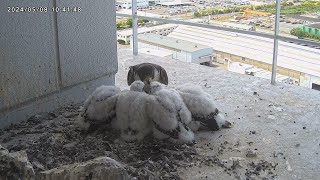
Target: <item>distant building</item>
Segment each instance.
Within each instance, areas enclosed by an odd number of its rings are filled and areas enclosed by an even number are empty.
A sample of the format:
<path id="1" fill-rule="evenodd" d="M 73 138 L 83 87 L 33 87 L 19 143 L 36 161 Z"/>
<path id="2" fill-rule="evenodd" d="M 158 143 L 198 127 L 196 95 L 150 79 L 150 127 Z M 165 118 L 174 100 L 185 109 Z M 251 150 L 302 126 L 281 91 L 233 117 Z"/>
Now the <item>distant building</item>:
<path id="1" fill-rule="evenodd" d="M 181 6 L 186 6 L 191 5 L 194 3 L 189 0 L 171 0 L 163 1 L 159 0 L 161 1 L 157 0 L 160 2 L 156 2 L 156 5 L 167 6 L 165 7 Z"/>
<path id="2" fill-rule="evenodd" d="M 137 0 L 137 8 L 145 8 L 149 6 L 159 5 L 166 6 L 173 6 L 186 5 L 190 5 L 194 3 L 189 1 L 191 0 Z M 116 4 L 117 8 L 127 9 L 131 9 L 132 7 L 132 0 L 116 0 Z"/>
<path id="3" fill-rule="evenodd" d="M 312 23 L 314 24 L 305 25 L 300 28 L 305 32 L 317 35 L 320 35 L 320 23 Z"/>
<path id="4" fill-rule="evenodd" d="M 131 9 L 132 7 L 132 0 L 116 0 L 116 6 L 120 8 L 127 9 Z M 149 6 L 149 1 L 151 0 L 137 0 L 137 7 L 140 8 L 144 8 Z"/>
<path id="5" fill-rule="evenodd" d="M 245 74 L 249 75 L 266 79 L 270 79 L 271 77 L 271 71 L 269 71 L 259 68 L 254 67 L 253 65 L 247 64 L 240 62 L 236 62 L 228 61 L 228 70 L 232 72 L 240 73 L 241 74 Z M 277 82 L 289 83 L 293 83 L 288 76 L 280 75 L 282 74 L 277 74 L 276 79 Z"/>
<path id="6" fill-rule="evenodd" d="M 272 39 L 249 35 L 205 28 L 191 26 L 179 25 L 180 26 L 167 36 L 177 38 L 195 43 L 206 45 L 213 48 L 213 61 L 227 64 L 229 59 L 230 61 L 253 65 L 255 67 L 271 72 L 272 68 L 273 49 L 272 47 L 273 43 Z M 277 75 L 281 74 L 288 77 L 293 81 L 292 83 L 302 86 L 315 89 L 319 88 L 320 84 L 320 63 L 319 58 L 320 50 L 291 43 L 283 42 L 279 42 L 281 49 L 278 54 L 277 71 Z"/>
<path id="7" fill-rule="evenodd" d="M 211 47 L 183 40 L 177 38 L 173 38 L 165 36 L 163 36 L 155 34 L 147 33 L 149 34 L 142 34 L 138 35 L 138 43 L 139 41 L 138 47 L 140 48 L 144 48 L 155 49 L 160 51 L 171 52 L 172 54 L 172 58 L 175 59 L 191 63 L 199 64 L 201 63 L 210 62 L 212 59 L 213 50 Z"/>
<path id="8" fill-rule="evenodd" d="M 174 29 L 178 27 L 178 25 L 174 24 L 163 24 L 165 25 L 161 25 L 150 27 L 142 27 L 138 29 L 138 33 L 140 34 L 147 33 L 152 33 L 166 36 L 167 35 L 173 31 Z M 129 44 L 130 42 L 130 38 L 132 35 L 132 29 L 127 29 L 125 30 L 117 31 L 117 40 L 120 40 L 118 39 L 125 41 L 125 44 Z"/>
<path id="9" fill-rule="evenodd" d="M 155 4 L 166 2 L 171 2 L 175 0 L 154 0 Z"/>
<path id="10" fill-rule="evenodd" d="M 254 31 L 256 30 L 254 26 L 241 24 L 232 23 L 228 22 L 225 22 L 222 24 L 224 28 L 225 27 L 234 29 L 245 30 L 250 31 Z"/>

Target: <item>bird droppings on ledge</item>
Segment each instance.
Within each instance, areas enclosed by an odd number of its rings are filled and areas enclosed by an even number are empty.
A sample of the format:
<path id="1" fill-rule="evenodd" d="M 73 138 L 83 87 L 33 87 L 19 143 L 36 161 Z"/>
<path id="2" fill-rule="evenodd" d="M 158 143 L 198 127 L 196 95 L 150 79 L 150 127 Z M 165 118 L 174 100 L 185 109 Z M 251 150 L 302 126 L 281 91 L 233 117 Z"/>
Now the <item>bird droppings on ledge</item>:
<path id="1" fill-rule="evenodd" d="M 64 112 L 78 113 L 78 106 L 72 106 L 49 113 L 42 114 L 26 123 L 12 126 L 6 131 L 0 132 L 0 144 L 12 151 L 27 149 L 29 160 L 37 172 L 64 164 L 79 162 L 99 156 L 107 156 L 124 163 L 127 171 L 133 176 L 156 176 L 163 179 L 190 179 L 194 180 L 207 179 L 246 179 L 250 180 L 257 179 L 313 179 L 320 175 L 315 169 L 320 169 L 319 141 L 320 131 L 319 115 L 320 109 L 320 93 L 309 89 L 283 84 L 274 86 L 267 80 L 228 72 L 208 67 L 181 62 L 175 60 L 143 55 L 133 56 L 131 51 L 120 50 L 118 55 L 119 63 L 123 64 L 119 68 L 116 78 L 116 85 L 123 89 L 128 89 L 126 78 L 129 66 L 144 62 L 150 62 L 158 64 L 164 67 L 168 73 L 170 88 L 186 83 L 200 84 L 202 87 L 206 83 L 212 87 L 203 89 L 212 95 L 223 113 L 227 113 L 226 119 L 236 124 L 231 128 L 216 132 L 202 131 L 195 134 L 196 143 L 192 146 L 178 145 L 170 145 L 164 142 L 154 142 L 150 139 L 142 144 L 130 143 L 125 143 L 117 139 L 115 134 L 109 133 L 105 128 L 90 134 L 85 134 L 72 130 L 74 117 L 67 118 L 63 116 Z M 257 151 L 257 157 L 245 157 L 248 149 Z M 40 144 L 51 145 L 47 150 Z M 154 154 L 160 152 L 160 158 L 155 158 Z M 250 131 L 254 131 L 257 133 L 249 135 Z M 178 158 L 184 157 L 183 162 Z M 146 152 L 146 148 L 152 149 Z M 256 96 L 251 94 L 257 92 Z M 300 144 L 299 148 L 294 146 Z M 136 179 L 145 179 L 137 177 Z"/>
<path id="2" fill-rule="evenodd" d="M 262 177 L 259 173 L 264 172 L 263 177 L 272 178 L 275 173 L 268 168 L 260 169 L 253 166 L 259 166 L 259 160 L 252 162 L 245 159 L 248 157 L 231 157 L 227 159 L 223 159 L 224 154 L 233 151 L 234 148 L 241 147 L 240 141 L 232 142 L 224 140 L 219 144 L 208 142 L 204 144 L 200 142 L 193 145 L 178 145 L 163 141 L 154 140 L 151 136 L 140 143 L 127 143 L 119 139 L 117 133 L 107 128 L 103 127 L 92 133 L 88 133 L 80 131 L 75 124 L 79 111 L 79 106 L 71 106 L 48 113 L 41 113 L 30 118 L 26 121 L 19 124 L 12 125 L 1 132 L 0 143 L 11 152 L 25 150 L 36 174 L 48 170 L 65 165 L 69 164 L 85 162 L 101 156 L 107 156 L 123 164 L 128 174 L 137 179 L 185 179 L 180 176 L 180 171 L 183 169 L 208 167 L 221 168 L 230 177 L 239 179 L 242 178 Z M 209 149 L 215 153 L 211 155 L 202 154 L 201 152 Z M 246 150 L 240 148 L 239 155 Z M 72 116 L 64 116 L 67 114 L 72 114 Z M 271 164 L 276 162 L 267 162 Z M 204 173 L 205 171 L 198 170 Z"/>
<path id="3" fill-rule="evenodd" d="M 257 151 L 255 150 L 251 150 L 249 149 L 246 154 L 246 157 L 257 157 Z"/>
<path id="4" fill-rule="evenodd" d="M 315 168 L 320 169 L 320 156 L 315 154 L 319 148 L 319 140 L 320 132 L 316 130 L 320 128 L 320 120 L 319 116 L 320 108 L 320 92 L 313 90 L 301 87 L 279 83 L 276 85 L 271 85 L 269 80 L 239 74 L 205 66 L 192 64 L 183 62 L 169 58 L 162 58 L 141 54 L 137 56 L 133 56 L 132 51 L 120 49 L 118 59 L 124 68 L 137 64 L 145 62 L 149 62 L 158 64 L 165 68 L 168 74 L 169 87 L 175 87 L 187 83 L 197 84 L 203 87 L 206 92 L 212 95 L 221 111 L 226 114 L 226 120 L 234 123 L 233 128 L 222 131 L 214 132 L 207 132 L 205 131 L 196 133 L 197 151 L 200 155 L 211 156 L 218 156 L 219 159 L 228 159 L 231 157 L 240 157 L 245 159 L 239 162 L 244 168 L 238 168 L 241 179 L 246 179 L 245 174 L 246 165 L 253 161 L 257 163 L 262 160 L 272 163 L 278 163 L 275 172 L 277 179 L 310 179 L 320 175 L 320 173 L 312 170 Z M 179 175 L 184 179 L 208 179 L 235 179 L 235 177 L 227 174 L 220 168 L 209 168 L 202 166 L 203 167 L 178 168 Z M 120 67 L 116 77 L 116 85 L 122 88 L 127 88 L 125 76 L 128 71 Z M 250 158 L 246 157 L 246 150 L 250 148 L 253 150 L 257 148 L 258 157 Z M 290 161 L 292 171 L 287 171 L 286 160 Z M 224 145 L 226 149 L 219 146 L 225 141 L 229 141 L 229 145 Z M 277 154 L 277 157 L 272 156 L 274 152 L 279 153 L 280 151 L 283 155 Z M 293 147 L 298 143 L 302 145 L 298 148 Z M 205 88 L 206 82 L 211 87 Z M 250 131 L 255 131 L 255 134 L 249 134 Z M 238 141 L 240 146 L 234 146 Z M 258 177 L 249 179 L 263 179 Z M 276 128 L 280 132 L 275 132 Z M 272 175 L 267 179 L 272 179 Z M 304 125 L 307 129 L 303 129 Z"/>

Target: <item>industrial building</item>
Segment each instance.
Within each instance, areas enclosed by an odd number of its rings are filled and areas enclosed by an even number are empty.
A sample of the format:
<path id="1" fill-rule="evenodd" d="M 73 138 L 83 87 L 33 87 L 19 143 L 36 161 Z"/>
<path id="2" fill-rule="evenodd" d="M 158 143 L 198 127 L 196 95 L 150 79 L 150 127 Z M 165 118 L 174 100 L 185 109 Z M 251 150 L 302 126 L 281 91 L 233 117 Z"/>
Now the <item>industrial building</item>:
<path id="1" fill-rule="evenodd" d="M 239 62 L 233 62 L 229 61 L 228 64 L 228 71 L 234 72 L 242 74 L 245 74 L 249 75 L 266 79 L 270 79 L 271 77 L 271 72 L 260 68 L 257 68 L 252 65 L 247 64 Z M 276 81 L 279 82 L 287 83 L 291 83 L 290 78 L 290 77 L 279 74 L 279 75 L 276 76 Z"/>
<path id="2" fill-rule="evenodd" d="M 140 8 L 146 8 L 146 7 L 155 5 L 165 3 L 174 3 L 178 1 L 176 0 L 137 0 L 137 7 Z M 120 8 L 127 9 L 131 9 L 132 7 L 132 0 L 116 0 L 116 6 Z M 183 2 L 188 0 L 178 0 L 179 3 Z"/>
<path id="3" fill-rule="evenodd" d="M 170 37 L 188 41 L 212 47 L 214 51 L 213 60 L 217 62 L 227 64 L 229 60 L 236 62 L 240 62 L 254 66 L 271 72 L 272 68 L 273 48 L 273 40 L 266 38 L 217 30 L 183 25 L 179 25 L 173 32 L 168 35 Z M 278 65 L 277 72 L 282 75 L 290 77 L 293 84 L 315 89 L 320 83 L 320 50 L 280 41 L 279 44 Z"/>
<path id="4" fill-rule="evenodd" d="M 225 27 L 235 29 L 244 30 L 251 31 L 255 31 L 256 29 L 254 26 L 242 24 L 239 24 L 227 22 L 223 22 L 222 24 L 224 28 Z"/>
<path id="5" fill-rule="evenodd" d="M 149 6 L 154 5 L 157 3 L 165 2 L 169 1 L 173 1 L 171 0 L 137 0 L 137 8 L 145 8 Z M 116 0 L 116 6 L 120 8 L 127 9 L 131 9 L 132 7 L 132 0 Z"/>
<path id="6" fill-rule="evenodd" d="M 142 34 L 138 35 L 139 48 L 145 48 L 154 49 L 171 53 L 173 59 L 175 59 L 191 63 L 200 64 L 200 63 L 209 62 L 212 60 L 213 49 L 212 48 L 208 46 L 195 43 L 188 41 L 170 37 L 158 35 L 157 34 L 145 33 L 147 34 Z"/>
<path id="7" fill-rule="evenodd" d="M 182 6 L 186 6 L 191 5 L 194 3 L 189 0 L 170 0 L 172 1 L 162 2 L 161 1 L 156 3 L 156 5 L 159 5 L 167 7 Z"/>
<path id="8" fill-rule="evenodd" d="M 116 6 L 120 7 L 118 8 L 131 9 L 132 7 L 132 0 L 117 0 L 116 2 Z M 149 0 L 137 0 L 137 7 L 142 8 L 148 7 L 149 5 Z"/>
<path id="9" fill-rule="evenodd" d="M 148 33 L 152 33 L 162 35 L 164 36 L 169 34 L 170 33 L 176 28 L 178 27 L 178 25 L 172 24 L 165 24 L 163 25 L 156 26 L 150 27 L 143 27 L 139 28 L 138 33 L 141 34 Z M 132 35 L 132 29 L 125 29 L 127 30 L 117 31 L 117 40 L 122 40 L 126 43 L 124 44 L 129 44 L 130 42 L 130 38 Z"/>
<path id="10" fill-rule="evenodd" d="M 266 38 L 249 35 L 197 27 L 182 25 L 172 25 L 175 27 L 165 33 L 162 30 L 162 35 L 173 38 L 179 42 L 185 41 L 191 44 L 204 45 L 212 49 L 212 54 L 210 55 L 207 53 L 201 54 L 202 58 L 198 60 L 191 60 L 193 55 L 180 56 L 176 51 L 182 51 L 177 48 L 171 46 L 176 43 L 164 43 L 164 37 L 158 36 L 162 38 L 153 38 L 154 42 L 145 37 L 150 37 L 152 35 L 139 36 L 139 48 L 146 53 L 151 54 L 151 49 L 157 49 L 157 53 L 163 53 L 163 56 L 168 56 L 168 48 L 173 53 L 171 54 L 174 59 L 178 59 L 199 64 L 206 62 L 214 61 L 219 63 L 226 64 L 230 61 L 234 62 L 238 62 L 251 65 L 256 68 L 271 72 L 272 68 L 273 48 L 273 40 Z M 306 47 L 290 43 L 279 41 L 278 67 L 277 70 L 280 81 L 298 85 L 314 89 L 319 89 L 320 83 L 320 50 L 314 48 Z M 183 49 L 183 51 L 188 53 L 195 54 L 192 50 L 188 50 L 186 45 Z M 140 29 L 139 33 L 148 32 L 143 29 Z M 128 33 L 127 39 L 131 36 L 131 29 Z M 264 73 L 250 73 L 258 76 Z M 156 33 L 161 35 L 160 30 Z M 268 76 L 262 75 L 260 77 L 266 77 Z M 161 29 L 160 26 L 155 28 Z"/>

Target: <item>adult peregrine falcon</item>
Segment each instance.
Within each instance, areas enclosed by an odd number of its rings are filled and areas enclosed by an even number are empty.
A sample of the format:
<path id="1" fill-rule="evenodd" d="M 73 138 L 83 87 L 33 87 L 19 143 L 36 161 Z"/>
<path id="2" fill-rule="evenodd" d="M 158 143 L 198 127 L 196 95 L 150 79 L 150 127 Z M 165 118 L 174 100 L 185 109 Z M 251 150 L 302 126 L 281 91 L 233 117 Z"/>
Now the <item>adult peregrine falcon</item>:
<path id="1" fill-rule="evenodd" d="M 150 83 L 153 81 L 157 81 L 163 84 L 168 85 L 168 77 L 166 72 L 164 68 L 156 64 L 150 63 L 142 63 L 132 66 L 128 67 L 130 68 L 127 77 L 127 82 L 129 86 L 135 81 L 137 80 L 141 80 L 145 84 L 144 91 L 148 93 L 150 93 Z"/>

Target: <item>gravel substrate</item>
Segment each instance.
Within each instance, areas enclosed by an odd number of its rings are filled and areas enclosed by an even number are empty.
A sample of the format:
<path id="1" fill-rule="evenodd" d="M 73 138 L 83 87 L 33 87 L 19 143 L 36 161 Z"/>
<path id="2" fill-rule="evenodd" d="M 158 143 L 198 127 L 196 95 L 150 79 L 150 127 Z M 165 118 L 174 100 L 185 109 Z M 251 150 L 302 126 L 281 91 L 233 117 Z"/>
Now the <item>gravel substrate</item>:
<path id="1" fill-rule="evenodd" d="M 200 167 L 204 166 L 216 168 L 221 168 L 232 177 L 239 179 L 242 177 L 249 179 L 253 179 L 261 174 L 268 174 L 264 178 L 271 179 L 277 176 L 274 173 L 276 165 L 265 161 L 250 162 L 249 164 L 241 165 L 239 159 L 233 159 L 230 161 L 222 160 L 218 157 L 227 149 L 228 142 L 221 143 L 215 156 L 207 156 L 198 154 L 198 149 L 203 147 L 198 144 L 188 145 L 177 145 L 164 141 L 154 140 L 151 136 L 146 138 L 143 142 L 127 143 L 119 139 L 118 132 L 113 131 L 107 127 L 100 127 L 89 132 L 80 131 L 75 124 L 77 118 L 79 113 L 79 105 L 64 107 L 54 112 L 39 114 L 30 118 L 26 121 L 9 127 L 0 132 L 0 143 L 11 152 L 23 150 L 26 150 L 29 160 L 37 173 L 44 170 L 48 170 L 63 165 L 87 161 L 100 156 L 108 156 L 124 164 L 127 171 L 135 179 L 183 179 L 178 175 L 178 170 L 184 168 Z M 246 173 L 239 174 L 241 169 Z"/>

